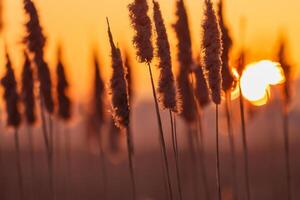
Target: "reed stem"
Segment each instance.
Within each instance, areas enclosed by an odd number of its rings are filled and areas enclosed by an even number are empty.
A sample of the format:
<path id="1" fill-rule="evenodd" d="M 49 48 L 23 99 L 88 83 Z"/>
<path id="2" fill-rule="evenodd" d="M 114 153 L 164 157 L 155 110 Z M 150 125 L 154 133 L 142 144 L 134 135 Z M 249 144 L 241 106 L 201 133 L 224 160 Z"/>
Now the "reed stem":
<path id="1" fill-rule="evenodd" d="M 132 199 L 135 200 L 137 199 L 136 188 L 136 183 L 134 170 L 133 157 L 134 151 L 131 131 L 129 125 L 127 128 L 127 137 L 126 135 L 127 143 L 128 154 L 129 164 L 130 176 L 132 188 Z"/>
<path id="2" fill-rule="evenodd" d="M 175 124 L 173 121 L 173 115 L 171 110 L 169 110 L 171 126 L 172 136 L 172 141 L 173 151 L 175 158 L 175 164 L 177 180 L 177 184 L 179 195 L 179 199 L 182 200 L 183 198 L 181 184 L 182 186 L 180 174 L 179 161 L 178 151 L 177 134 L 174 132 L 176 131 Z M 175 116 L 174 117 L 175 119 Z"/>
<path id="3" fill-rule="evenodd" d="M 230 92 L 226 92 L 226 100 L 225 104 L 226 112 L 227 125 L 228 133 L 229 144 L 231 160 L 232 176 L 233 197 L 233 200 L 237 200 L 237 193 L 238 189 L 237 184 L 237 177 L 236 172 L 237 174 L 236 162 L 236 158 L 235 151 L 236 153 L 235 147 L 235 143 L 233 131 L 231 116 L 230 110 L 230 106 L 231 96 Z"/>
<path id="4" fill-rule="evenodd" d="M 54 189 L 53 174 L 53 162 L 52 149 L 49 140 L 49 136 L 47 130 L 46 124 L 45 111 L 43 99 L 42 95 L 40 93 L 40 103 L 41 109 L 40 107 L 42 122 L 42 128 L 44 140 L 45 145 L 47 154 L 47 160 L 49 179 L 50 199 L 55 199 Z"/>
<path id="5" fill-rule="evenodd" d="M 285 103 L 283 107 L 283 124 L 284 138 L 284 142 L 285 160 L 286 180 L 287 188 L 287 200 L 291 200 L 292 198 L 292 193 L 291 180 L 291 176 L 290 157 L 290 153 L 289 134 L 289 122 L 288 113 L 288 107 L 286 103 Z"/>
<path id="6" fill-rule="evenodd" d="M 105 156 L 102 143 L 101 140 L 102 142 L 101 134 L 99 134 L 98 144 L 99 148 L 100 155 L 99 159 L 100 157 L 100 166 L 102 162 L 102 167 L 101 167 L 103 179 L 103 199 L 106 200 L 107 200 L 107 182 L 108 184 L 107 172 L 105 158 Z"/>
<path id="7" fill-rule="evenodd" d="M 243 150 L 245 162 L 244 168 L 245 172 L 246 196 L 246 200 L 250 200 L 251 198 L 250 188 L 249 181 L 249 165 L 248 152 L 248 148 L 246 132 L 245 115 L 243 98 L 242 93 L 241 86 L 239 82 L 239 86 L 240 96 L 239 98 L 240 102 L 240 110 L 242 126 L 242 134 Z"/>
<path id="8" fill-rule="evenodd" d="M 202 118 L 200 110 L 198 112 L 198 122 L 199 132 L 199 136 L 197 136 L 197 138 L 199 145 L 199 152 L 200 160 L 201 174 L 203 182 L 204 189 L 204 193 L 207 200 L 210 200 L 211 198 L 211 196 L 209 190 L 209 185 L 206 171 L 205 162 L 204 142 L 204 133 L 202 123 Z"/>
<path id="9" fill-rule="evenodd" d="M 167 154 L 166 146 L 164 136 L 161 119 L 158 103 L 153 77 L 151 68 L 150 63 L 147 63 L 149 71 L 149 73 L 151 81 L 153 96 L 154 99 L 156 112 L 157 118 L 158 123 L 160 140 L 162 151 L 163 158 L 164 160 L 165 166 L 167 173 L 167 178 L 168 190 L 170 197 L 171 200 L 173 200 L 173 194 L 171 184 L 170 174 L 169 169 L 169 165 L 168 161 Z"/>
<path id="10" fill-rule="evenodd" d="M 216 103 L 216 173 L 217 183 L 218 199 L 221 200 L 222 198 L 221 188 L 220 173 L 220 159 L 219 142 L 219 117 L 218 106 Z"/>
<path id="11" fill-rule="evenodd" d="M 15 142 L 16 154 L 17 158 L 16 159 L 17 170 L 18 178 L 18 184 L 20 195 L 20 200 L 22 200 L 24 199 L 24 195 L 23 178 L 22 174 L 21 157 L 20 152 L 19 135 L 17 127 L 15 130 L 14 138 Z"/>
<path id="12" fill-rule="evenodd" d="M 68 197 L 71 191 L 72 185 L 72 172 L 71 165 L 72 167 L 71 150 L 71 137 L 69 129 L 66 126 L 64 133 L 64 145 L 65 149 L 67 170 L 66 175 L 66 182 L 65 180 L 66 186 L 66 197 Z"/>
<path id="13" fill-rule="evenodd" d="M 30 162 L 31 178 L 31 185 L 32 199 L 35 200 L 36 198 L 35 191 L 34 193 L 35 183 L 35 161 L 34 150 L 34 146 L 32 130 L 30 126 L 31 125 L 27 125 L 27 129 L 28 141 L 29 146 Z"/>

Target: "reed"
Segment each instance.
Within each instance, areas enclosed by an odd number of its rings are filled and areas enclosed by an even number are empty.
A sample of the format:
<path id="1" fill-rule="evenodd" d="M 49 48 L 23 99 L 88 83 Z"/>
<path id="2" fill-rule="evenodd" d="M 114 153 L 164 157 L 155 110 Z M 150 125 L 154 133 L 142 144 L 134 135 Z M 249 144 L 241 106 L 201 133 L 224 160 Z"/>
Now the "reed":
<path id="1" fill-rule="evenodd" d="M 65 71 L 65 67 L 62 61 L 62 54 L 60 46 L 58 49 L 57 56 L 56 74 L 57 80 L 56 89 L 58 108 L 58 112 L 57 112 L 59 119 L 61 119 L 64 123 L 65 124 L 66 123 L 71 119 L 72 115 L 72 102 L 70 98 L 67 94 L 69 86 L 69 83 L 67 79 Z M 69 194 L 68 187 L 69 189 L 72 184 L 71 183 L 71 162 L 72 164 L 71 155 L 72 149 L 71 140 L 71 136 L 67 126 L 63 132 L 64 136 L 64 144 L 65 158 L 67 165 L 66 170 L 67 170 L 65 175 L 66 177 L 66 189 L 67 187 L 66 195 Z"/>
<path id="2" fill-rule="evenodd" d="M 218 15 L 220 27 L 222 34 L 222 42 L 223 50 L 221 58 L 222 58 L 222 90 L 224 91 L 225 95 L 225 109 L 227 121 L 227 128 L 229 143 L 231 157 L 232 169 L 232 178 L 231 182 L 233 190 L 233 199 L 236 200 L 237 198 L 237 187 L 236 166 L 235 145 L 235 141 L 233 132 L 231 116 L 230 110 L 231 110 L 230 104 L 231 98 L 231 91 L 235 81 L 233 76 L 231 72 L 231 69 L 229 65 L 229 56 L 233 41 L 232 40 L 229 34 L 229 32 L 228 28 L 225 23 L 224 16 L 225 15 L 224 10 L 223 0 L 220 0 L 218 4 Z"/>
<path id="3" fill-rule="evenodd" d="M 217 177 L 216 178 L 218 195 L 218 199 L 222 199 L 221 188 L 220 174 L 219 145 L 218 110 L 219 105 L 221 102 L 221 87 L 222 83 L 221 72 L 222 62 L 221 58 L 222 52 L 222 47 L 221 32 L 220 28 L 215 11 L 214 12 L 213 6 L 211 0 L 205 0 L 205 4 L 204 19 L 202 26 L 203 30 L 203 39 L 202 43 L 203 51 L 203 58 L 205 66 L 208 72 L 208 83 L 210 88 L 212 101 L 215 103 L 216 107 L 216 165 L 216 169 Z"/>
<path id="4" fill-rule="evenodd" d="M 160 144 L 165 167 L 164 172 L 164 174 L 166 169 L 167 178 L 166 182 L 168 186 L 168 194 L 172 200 L 173 198 L 169 168 L 169 164 L 167 155 L 166 146 L 162 124 L 159 108 L 158 101 L 153 78 L 151 66 L 151 62 L 153 58 L 152 33 L 152 26 L 150 17 L 147 15 L 149 8 L 146 0 L 134 0 L 128 7 L 129 11 L 129 15 L 133 29 L 134 29 L 135 33 L 133 40 L 133 44 L 136 49 L 137 58 L 139 62 L 144 63 L 148 66 L 149 74 L 152 88 L 152 92 L 155 105 L 156 114 L 158 123 Z"/>
<path id="5" fill-rule="evenodd" d="M 119 48 L 115 46 L 112 35 L 109 22 L 107 17 L 108 35 L 111 48 L 112 67 L 113 73 L 110 81 L 110 85 L 112 98 L 112 115 L 117 127 L 121 129 L 126 129 L 127 135 L 127 142 L 128 152 L 129 166 L 132 188 L 133 200 L 137 199 L 136 188 L 136 182 L 134 173 L 133 158 L 134 150 L 132 134 L 130 128 L 130 110 L 128 94 L 128 90 L 127 81 L 125 77 L 125 72 L 120 50 Z"/>
<path id="6" fill-rule="evenodd" d="M 27 53 L 25 52 L 24 51 L 24 56 L 25 60 L 23 65 L 22 74 L 22 88 L 21 99 L 23 103 L 24 107 L 24 111 L 25 117 L 27 124 L 27 133 L 29 142 L 30 156 L 31 179 L 32 180 L 31 182 L 32 198 L 35 199 L 34 185 L 35 175 L 35 162 L 33 136 L 33 131 L 31 127 L 35 124 L 36 120 L 36 105 L 34 93 L 34 84 L 33 71 L 31 67 L 31 63 Z"/>
<path id="7" fill-rule="evenodd" d="M 239 96 L 240 109 L 240 113 L 242 129 L 242 144 L 243 148 L 244 164 L 245 181 L 246 191 L 246 200 L 250 200 L 251 198 L 250 188 L 249 165 L 249 161 L 248 154 L 249 156 L 248 149 L 248 144 L 247 140 L 246 127 L 245 113 L 244 98 L 242 94 L 241 86 L 239 81 L 237 86 L 239 90 L 240 95 Z M 237 67 L 237 71 L 239 75 L 240 78 L 242 74 L 245 67 L 246 55 L 245 51 L 242 47 L 242 49 L 239 54 L 238 58 Z"/>
<path id="8" fill-rule="evenodd" d="M 157 1 L 153 0 L 153 19 L 155 27 L 156 33 L 156 56 L 159 61 L 158 66 L 157 66 L 160 72 L 158 84 L 158 97 L 161 104 L 163 108 L 169 110 L 171 127 L 172 133 L 172 138 L 175 137 L 173 120 L 172 116 L 172 112 L 177 112 L 176 92 L 174 76 L 172 70 L 172 64 L 171 59 L 170 46 L 166 29 L 160 7 L 159 3 Z M 179 165 L 179 161 L 176 155 L 177 151 L 175 141 L 177 140 L 172 140 L 173 151 L 175 158 L 175 164 L 177 179 L 177 185 L 180 199 L 182 199 L 182 192 L 181 185 L 182 185 L 180 177 Z"/>
<path id="9" fill-rule="evenodd" d="M 98 145 L 100 154 L 101 169 L 103 177 L 103 198 L 106 199 L 108 198 L 107 190 L 108 184 L 108 178 L 105 160 L 105 156 L 103 148 L 102 139 L 103 134 L 102 136 L 101 130 L 102 126 L 105 122 L 105 85 L 104 81 L 101 76 L 100 66 L 96 53 L 94 53 L 94 72 L 95 76 L 94 81 L 93 102 L 93 106 L 92 115 L 90 120 L 93 124 L 93 130 L 91 131 L 96 131 L 96 136 L 97 134 L 96 140 L 98 141 Z"/>
<path id="10" fill-rule="evenodd" d="M 37 10 L 34 4 L 31 0 L 23 0 L 24 10 L 28 17 L 28 21 L 26 22 L 25 26 L 27 33 L 26 37 L 24 38 L 24 42 L 27 46 L 27 50 L 32 54 L 32 59 L 34 64 L 37 69 L 37 75 L 40 86 L 39 92 L 40 96 L 40 105 L 41 109 L 42 126 L 44 141 L 46 147 L 47 153 L 48 166 L 49 176 L 49 184 L 51 196 L 53 200 L 55 197 L 54 191 L 53 176 L 53 171 L 52 167 L 53 163 L 52 146 L 51 140 L 52 136 L 52 132 L 50 132 L 47 130 L 46 119 L 44 112 L 45 108 L 49 115 L 53 114 L 54 110 L 54 103 L 52 95 L 52 85 L 49 68 L 47 64 L 44 59 L 44 48 L 46 41 L 39 19 Z M 51 131 L 51 127 L 52 121 L 51 116 L 49 116 L 50 125 L 50 131 Z"/>
<path id="11" fill-rule="evenodd" d="M 290 155 L 290 143 L 289 122 L 289 110 L 291 99 L 291 91 L 292 67 L 289 63 L 286 57 L 287 52 L 286 51 L 286 42 L 284 38 L 281 38 L 280 43 L 280 45 L 277 57 L 278 57 L 278 60 L 282 67 L 284 73 L 285 79 L 286 79 L 284 85 L 283 83 L 282 96 L 282 112 L 283 126 L 284 142 L 285 164 L 286 181 L 287 187 L 287 197 L 286 195 L 287 200 L 293 199 L 292 198 L 292 185 L 291 180 L 292 174 L 291 176 Z"/>
<path id="12" fill-rule="evenodd" d="M 15 77 L 14 71 L 12 67 L 11 61 L 6 48 L 5 48 L 6 52 L 6 71 L 4 76 L 1 80 L 1 84 L 4 88 L 4 93 L 3 97 L 6 105 L 7 119 L 7 126 L 9 127 L 13 127 L 15 132 L 14 134 L 14 138 L 16 153 L 16 162 L 18 179 L 18 183 L 19 195 L 20 193 L 19 199 L 22 200 L 25 198 L 24 193 L 23 178 L 22 173 L 21 156 L 19 140 L 19 135 L 18 130 L 21 123 L 21 115 L 20 113 L 18 104 L 20 99 L 19 95 L 17 91 L 17 83 Z"/>

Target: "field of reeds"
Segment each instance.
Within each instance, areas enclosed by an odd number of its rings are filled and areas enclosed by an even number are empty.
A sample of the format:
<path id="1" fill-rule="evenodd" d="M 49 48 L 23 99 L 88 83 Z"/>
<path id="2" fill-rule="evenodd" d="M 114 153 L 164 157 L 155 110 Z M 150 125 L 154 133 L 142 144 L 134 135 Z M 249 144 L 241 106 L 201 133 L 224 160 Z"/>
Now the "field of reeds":
<path id="1" fill-rule="evenodd" d="M 109 51 L 100 54 L 110 60 L 109 65 L 111 72 L 108 78 L 98 51 L 102 48 L 93 43 L 90 76 L 91 93 L 89 97 L 73 98 L 69 90 L 77 91 L 70 83 L 71 75 L 65 57 L 65 47 L 63 41 L 57 41 L 55 60 L 55 66 L 50 66 L 46 52 L 47 37 L 35 0 L 21 0 L 25 23 L 19 41 L 22 53 L 21 73 L 18 75 L 12 53 L 20 49 L 11 48 L 5 37 L 5 27 L 10 25 L 3 19 L 0 24 L 3 40 L 3 71 L 1 75 L 0 132 L 0 200 L 97 200 L 300 200 L 300 164 L 297 157 L 299 150 L 300 112 L 298 91 L 300 84 L 296 76 L 297 68 L 290 57 L 288 42 L 289 38 L 281 31 L 276 42 L 273 58 L 250 60 L 248 46 L 242 41 L 235 56 L 231 52 L 236 42 L 232 36 L 223 0 L 203 0 L 203 17 L 198 23 L 202 33 L 197 39 L 193 38 L 188 9 L 185 0 L 174 0 L 174 22 L 170 25 L 176 39 L 171 39 L 167 22 L 159 0 L 131 0 L 126 9 L 133 35 L 129 47 L 120 45 L 116 32 L 117 22 L 109 16 L 104 18 L 106 35 L 101 42 L 109 45 Z M 149 88 L 143 89 L 151 94 L 142 100 L 136 101 L 136 85 L 142 84 L 135 80 L 140 76 L 134 69 L 137 62 L 142 66 Z M 201 46 L 201 50 L 195 52 L 193 45 L 196 39 Z M 240 32 L 244 38 L 245 22 L 241 19 Z M 1 14 L 6 9 L 1 5 Z"/>

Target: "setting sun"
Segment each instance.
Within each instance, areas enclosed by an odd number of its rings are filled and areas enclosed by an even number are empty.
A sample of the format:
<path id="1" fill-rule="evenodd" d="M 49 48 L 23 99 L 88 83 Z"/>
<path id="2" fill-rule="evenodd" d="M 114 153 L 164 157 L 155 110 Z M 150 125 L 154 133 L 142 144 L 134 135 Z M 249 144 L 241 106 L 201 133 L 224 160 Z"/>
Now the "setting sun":
<path id="1" fill-rule="evenodd" d="M 259 106 L 266 104 L 270 95 L 270 85 L 276 85 L 284 82 L 285 80 L 284 74 L 282 69 L 279 63 L 276 63 L 268 60 L 264 60 L 258 62 L 247 65 L 242 75 L 241 80 L 241 88 L 243 96 L 253 104 Z"/>

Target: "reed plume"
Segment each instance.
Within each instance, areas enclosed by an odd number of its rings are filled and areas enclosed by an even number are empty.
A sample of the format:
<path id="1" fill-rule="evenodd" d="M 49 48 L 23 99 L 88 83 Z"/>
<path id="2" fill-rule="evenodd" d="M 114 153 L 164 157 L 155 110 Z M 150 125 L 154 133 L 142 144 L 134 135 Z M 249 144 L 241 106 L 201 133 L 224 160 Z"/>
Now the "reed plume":
<path id="1" fill-rule="evenodd" d="M 33 54 L 33 60 L 37 68 L 39 83 L 40 81 L 40 88 L 41 98 L 43 99 L 47 111 L 52 114 L 54 111 L 54 103 L 52 95 L 52 90 L 51 86 L 52 86 L 49 68 L 47 64 L 44 59 L 44 48 L 46 40 L 45 36 L 43 35 L 43 31 L 40 23 L 38 15 L 37 10 L 34 4 L 31 0 L 23 0 L 24 5 L 24 9 L 29 18 L 29 19 L 25 25 L 27 32 L 27 34 L 24 41 L 27 46 L 29 52 Z"/>
<path id="2" fill-rule="evenodd" d="M 158 88 L 159 98 L 164 108 L 175 111 L 176 109 L 176 94 L 174 76 L 173 76 L 171 59 L 170 48 L 166 28 L 162 16 L 159 4 L 158 2 L 153 0 L 154 5 L 153 10 L 154 15 L 153 17 L 155 25 L 156 31 L 157 36 L 156 41 L 157 50 L 156 55 L 158 57 L 159 61 L 158 67 L 160 71 Z"/>
<path id="3" fill-rule="evenodd" d="M 147 14 L 149 9 L 147 2 L 147 0 L 134 0 L 134 2 L 128 5 L 129 12 L 129 16 L 131 21 L 131 24 L 135 32 L 135 35 L 133 39 L 133 44 L 138 52 L 136 52 L 139 62 L 149 63 L 152 61 L 153 57 L 153 48 L 151 39 L 152 35 L 152 29 L 151 20 Z"/>
<path id="4" fill-rule="evenodd" d="M 286 49 L 286 42 L 284 38 L 281 38 L 277 58 L 278 56 L 278 60 L 282 67 L 284 73 L 285 79 L 285 83 L 283 84 L 282 97 L 282 108 L 283 126 L 284 142 L 285 164 L 287 191 L 287 200 L 293 199 L 292 198 L 292 189 L 290 160 L 290 143 L 289 122 L 289 107 L 291 100 L 291 87 L 292 71 L 292 67 L 288 61 L 286 57 L 287 54 Z"/>
<path id="5" fill-rule="evenodd" d="M 229 65 L 229 56 L 230 50 L 232 46 L 232 40 L 229 34 L 229 30 L 224 21 L 224 15 L 223 0 L 220 0 L 218 4 L 218 16 L 220 27 L 220 28 L 222 35 L 221 37 L 223 50 L 222 53 L 221 60 L 222 58 L 222 72 L 221 70 L 222 76 L 222 87 L 223 91 L 227 92 L 228 91 L 232 88 L 234 82 L 234 78 L 231 72 L 231 69 Z"/>
<path id="6" fill-rule="evenodd" d="M 152 26 L 150 17 L 147 15 L 149 8 L 146 0 L 134 0 L 133 3 L 129 4 L 128 8 L 129 10 L 129 14 L 132 26 L 135 32 L 135 35 L 133 39 L 133 44 L 137 51 L 136 56 L 137 54 L 138 61 L 142 63 L 146 63 L 148 67 L 150 79 L 151 81 L 152 91 L 155 107 L 160 137 L 160 142 L 165 166 L 163 170 L 167 172 L 167 182 L 170 196 L 172 200 L 172 192 L 170 180 L 169 166 L 167 156 L 166 146 L 164 136 L 158 102 L 155 86 L 152 73 L 151 64 L 150 64 L 153 58 L 153 48 L 151 39 L 152 37 Z"/>
<path id="7" fill-rule="evenodd" d="M 112 112 L 113 118 L 117 127 L 121 129 L 127 129 L 127 143 L 128 151 L 129 167 L 131 179 L 132 187 L 133 199 L 136 200 L 136 185 L 134 172 L 133 159 L 134 148 L 133 147 L 133 140 L 130 129 L 130 110 L 128 94 L 128 88 L 127 82 L 125 76 L 125 72 L 123 62 L 121 55 L 121 52 L 119 48 L 115 46 L 112 35 L 109 22 L 107 17 L 108 32 L 110 47 L 111 45 L 111 51 L 112 67 L 113 73 L 110 81 L 110 85 L 112 98 Z"/>
<path id="8" fill-rule="evenodd" d="M 225 104 L 227 123 L 228 133 L 228 137 L 229 141 L 232 166 L 232 176 L 233 198 L 237 200 L 237 187 L 236 170 L 235 147 L 235 143 L 232 125 L 231 115 L 230 111 L 231 111 L 230 105 L 231 97 L 231 91 L 233 87 L 235 84 L 235 80 L 232 74 L 231 69 L 229 65 L 229 56 L 233 41 L 232 40 L 229 34 L 229 32 L 228 28 L 225 23 L 224 18 L 224 9 L 223 0 L 220 0 L 218 4 L 218 15 L 220 27 L 222 34 L 222 42 L 223 50 L 221 58 L 222 60 L 222 88 L 225 94 Z"/>
<path id="9" fill-rule="evenodd" d="M 179 72 L 177 77 L 177 81 L 179 96 L 181 103 L 181 115 L 187 123 L 193 123 L 196 119 L 196 114 L 195 109 L 190 105 L 194 105 L 193 100 L 193 95 L 191 85 L 189 78 L 191 67 L 193 62 L 192 55 L 192 49 L 191 36 L 188 19 L 186 8 L 183 0 L 178 0 L 176 3 L 176 17 L 177 17 L 176 21 L 173 25 L 178 41 L 177 46 L 178 51 L 177 52 L 177 57 L 179 64 Z"/>
<path id="10" fill-rule="evenodd" d="M 25 118 L 27 122 L 29 125 L 33 125 L 36 121 L 35 103 L 34 88 L 34 84 L 33 71 L 31 67 L 31 63 L 29 59 L 28 55 L 25 51 L 24 54 L 25 61 L 23 65 L 22 78 L 22 100 L 24 104 L 25 114 Z"/>
<path id="11" fill-rule="evenodd" d="M 203 39 L 202 43 L 203 51 L 203 58 L 205 66 L 208 72 L 208 83 L 210 88 L 212 100 L 216 105 L 216 165 L 217 179 L 218 199 L 222 199 L 220 179 L 220 172 L 219 143 L 218 110 L 218 106 L 221 102 L 221 87 L 222 83 L 221 72 L 222 62 L 221 58 L 222 54 L 222 49 L 221 32 L 215 11 L 214 12 L 213 6 L 211 0 L 205 0 L 205 4 L 204 19 L 202 26 L 203 30 Z"/>
<path id="12" fill-rule="evenodd" d="M 19 95 L 17 91 L 17 83 L 15 77 L 14 71 L 12 67 L 11 61 L 6 49 L 6 72 L 4 76 L 1 80 L 1 84 L 4 88 L 4 93 L 3 97 L 6 105 L 7 119 L 7 126 L 12 127 L 13 127 L 15 131 L 14 138 L 17 157 L 16 163 L 17 167 L 18 180 L 18 184 L 20 195 L 20 200 L 24 199 L 24 192 L 23 183 L 22 170 L 20 154 L 19 139 L 18 129 L 21 123 L 21 115 L 20 113 L 18 104 L 20 99 Z"/>
<path id="13" fill-rule="evenodd" d="M 128 91 L 129 103 L 131 107 L 132 105 L 135 94 L 134 91 L 134 86 L 132 74 L 133 74 L 133 65 L 130 57 L 128 52 L 126 50 L 125 53 L 125 59 L 124 64 L 125 72 L 125 76 L 127 83 L 128 87 Z"/>
<path id="14" fill-rule="evenodd" d="M 69 87 L 69 84 L 66 77 L 65 70 L 64 66 L 61 59 L 61 53 L 59 49 L 58 56 L 58 62 L 56 68 L 57 80 L 57 84 L 56 91 L 57 89 L 58 107 L 58 115 L 61 119 L 65 120 L 69 120 L 71 117 L 71 108 L 72 104 L 70 99 L 67 95 L 66 93 Z"/>
<path id="15" fill-rule="evenodd" d="M 172 134 L 172 138 L 175 138 L 173 118 L 171 113 L 177 111 L 176 95 L 176 91 L 174 78 L 172 70 L 172 66 L 170 48 L 167 32 L 162 15 L 158 1 L 153 0 L 153 20 L 155 25 L 156 33 L 156 55 L 159 61 L 158 66 L 160 73 L 159 77 L 158 88 L 159 100 L 164 108 L 169 110 L 171 126 Z M 177 178 L 178 190 L 181 200 L 182 198 L 181 181 L 180 176 L 179 165 L 179 161 L 177 155 L 177 151 L 176 147 L 179 145 L 175 143 L 176 140 L 172 139 L 173 148 L 173 152 L 176 159 L 175 161 Z"/>

